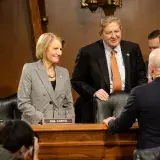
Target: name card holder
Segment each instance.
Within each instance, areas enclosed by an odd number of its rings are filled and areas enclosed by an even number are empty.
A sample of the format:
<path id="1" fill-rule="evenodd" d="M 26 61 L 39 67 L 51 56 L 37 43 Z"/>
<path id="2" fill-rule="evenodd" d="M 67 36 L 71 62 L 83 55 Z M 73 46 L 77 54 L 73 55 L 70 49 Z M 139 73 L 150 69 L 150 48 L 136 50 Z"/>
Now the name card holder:
<path id="1" fill-rule="evenodd" d="M 43 119 L 43 124 L 47 124 L 51 123 L 49 124 L 54 123 L 52 124 L 57 123 L 64 124 L 73 123 L 72 119 Z"/>

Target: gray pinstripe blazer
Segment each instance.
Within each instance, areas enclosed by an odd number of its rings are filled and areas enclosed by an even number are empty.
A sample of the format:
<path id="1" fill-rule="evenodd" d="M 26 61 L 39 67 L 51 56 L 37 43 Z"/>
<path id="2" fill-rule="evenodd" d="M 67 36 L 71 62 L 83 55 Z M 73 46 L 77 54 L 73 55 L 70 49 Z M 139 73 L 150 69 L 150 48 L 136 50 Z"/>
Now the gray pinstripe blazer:
<path id="1" fill-rule="evenodd" d="M 57 66 L 55 67 L 56 77 L 56 84 L 55 91 L 54 91 L 50 81 L 48 80 L 48 76 L 44 66 L 41 61 L 40 59 L 39 61 L 32 63 L 25 64 L 23 68 L 22 73 L 19 84 L 18 91 L 18 108 L 21 110 L 22 114 L 22 120 L 23 120 L 30 124 L 36 124 L 40 122 L 43 118 L 71 118 L 74 122 L 75 118 L 72 95 L 69 75 L 67 69 Z"/>

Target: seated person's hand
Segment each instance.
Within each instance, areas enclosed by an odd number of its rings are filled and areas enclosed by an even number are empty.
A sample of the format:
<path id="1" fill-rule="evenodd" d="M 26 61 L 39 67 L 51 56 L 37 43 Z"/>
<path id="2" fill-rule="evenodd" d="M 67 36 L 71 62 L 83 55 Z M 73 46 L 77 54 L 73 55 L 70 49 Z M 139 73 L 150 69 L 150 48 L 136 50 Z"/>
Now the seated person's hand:
<path id="1" fill-rule="evenodd" d="M 26 159 L 28 159 L 29 156 L 30 158 L 33 157 L 33 160 L 38 160 L 39 149 L 38 138 L 36 137 L 34 137 L 34 146 L 31 147 L 28 151 L 27 153 L 26 151 L 25 158 Z"/>
<path id="2" fill-rule="evenodd" d="M 36 137 L 34 137 L 34 149 L 33 156 L 33 160 L 38 160 L 39 149 L 38 138 Z"/>
<path id="3" fill-rule="evenodd" d="M 117 119 L 113 116 L 114 117 L 108 117 L 108 118 L 103 120 L 103 123 L 106 124 L 107 128 L 110 120 L 114 120 Z"/>
<path id="4" fill-rule="evenodd" d="M 99 98 L 99 99 L 104 101 L 108 100 L 109 96 L 107 92 L 102 89 L 99 89 L 99 90 L 95 92 L 93 96 Z"/>

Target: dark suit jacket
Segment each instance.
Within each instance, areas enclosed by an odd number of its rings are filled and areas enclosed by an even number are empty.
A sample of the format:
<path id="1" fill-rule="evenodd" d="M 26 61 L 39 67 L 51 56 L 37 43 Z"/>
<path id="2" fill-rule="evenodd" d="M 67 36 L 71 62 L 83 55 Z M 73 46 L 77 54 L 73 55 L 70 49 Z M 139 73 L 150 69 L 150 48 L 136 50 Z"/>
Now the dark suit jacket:
<path id="1" fill-rule="evenodd" d="M 145 65 L 147 70 L 148 70 L 148 61 L 145 61 Z"/>
<path id="2" fill-rule="evenodd" d="M 0 156 L 1 160 L 20 160 L 20 158 L 17 158 L 12 155 L 11 152 L 10 152 L 2 147 L 1 145 L 0 148 Z M 22 158 L 21 160 L 23 160 Z"/>
<path id="3" fill-rule="evenodd" d="M 137 87 L 132 90 L 129 97 L 126 105 L 123 111 L 120 116 L 120 117 L 115 120 L 111 120 L 109 123 L 109 131 L 113 133 L 117 133 L 122 131 L 132 126 L 132 125 L 135 121 L 136 117 L 138 119 L 139 127 L 139 137 L 137 147 L 137 149 L 144 149 L 158 147 L 160 146 L 160 123 L 159 125 L 160 119 L 160 78 L 156 78 L 155 80 L 150 83 L 145 84 Z"/>
<path id="4" fill-rule="evenodd" d="M 148 61 L 145 61 L 146 70 L 147 76 L 148 78 Z"/>
<path id="5" fill-rule="evenodd" d="M 102 40 L 101 40 L 94 43 L 84 47 L 80 49 L 80 50 L 77 56 L 76 63 L 72 76 L 71 82 L 73 87 L 78 94 L 84 99 L 88 101 L 92 98 L 94 93 L 98 90 L 102 88 L 103 89 L 108 93 L 110 93 L 110 84 L 108 70 L 107 62 L 104 49 L 103 42 Z M 122 52 L 123 59 L 125 67 L 125 91 L 129 93 L 131 89 L 136 86 L 147 82 L 146 73 L 146 71 L 144 63 L 139 45 L 131 42 L 125 41 L 122 40 L 120 44 Z"/>

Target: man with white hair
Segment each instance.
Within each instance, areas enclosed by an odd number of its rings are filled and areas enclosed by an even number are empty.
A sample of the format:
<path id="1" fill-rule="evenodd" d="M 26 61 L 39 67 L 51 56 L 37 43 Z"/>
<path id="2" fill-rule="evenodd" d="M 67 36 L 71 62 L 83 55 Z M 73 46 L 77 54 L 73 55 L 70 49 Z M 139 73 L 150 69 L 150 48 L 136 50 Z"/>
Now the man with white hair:
<path id="1" fill-rule="evenodd" d="M 115 117 L 110 117 L 104 120 L 103 122 L 107 125 L 110 132 L 114 134 L 123 131 L 128 128 L 130 128 L 135 121 L 136 117 L 138 119 L 139 129 L 139 136 L 137 146 L 137 154 L 141 154 L 143 151 L 144 155 L 150 156 L 149 155 L 151 152 L 155 155 L 157 155 L 153 158 L 158 159 L 157 157 L 158 155 L 160 160 L 160 124 L 159 126 L 160 118 L 160 50 L 159 48 L 152 51 L 149 56 L 149 72 L 153 80 L 151 83 L 144 84 L 134 88 L 131 92 L 128 99 L 123 111 L 120 116 L 116 119 Z M 138 150 L 143 150 L 142 152 Z"/>

